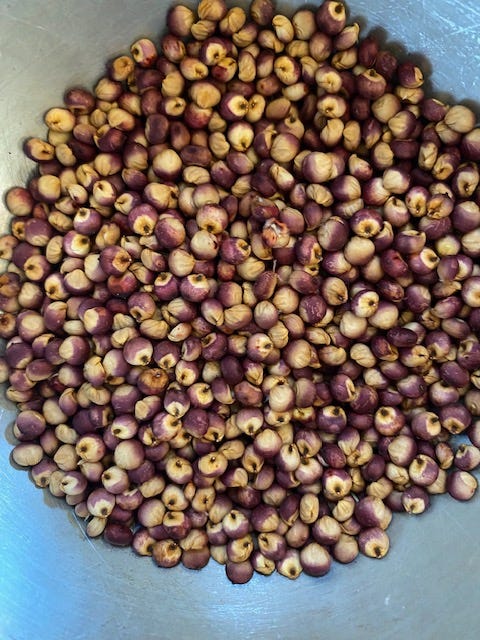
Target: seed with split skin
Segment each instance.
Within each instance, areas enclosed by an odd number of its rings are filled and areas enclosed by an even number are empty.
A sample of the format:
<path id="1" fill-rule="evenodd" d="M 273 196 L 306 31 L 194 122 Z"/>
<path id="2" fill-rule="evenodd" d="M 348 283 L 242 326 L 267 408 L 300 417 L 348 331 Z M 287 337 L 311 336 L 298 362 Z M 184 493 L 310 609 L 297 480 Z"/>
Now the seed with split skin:
<path id="1" fill-rule="evenodd" d="M 42 460 L 44 453 L 42 448 L 40 445 L 32 443 L 21 443 L 16 445 L 12 452 L 12 458 L 15 463 L 23 467 L 31 467 L 37 465 Z"/>
<path id="2" fill-rule="evenodd" d="M 103 440 L 96 434 L 89 435 L 86 435 L 77 440 L 75 447 L 76 448 L 76 452 L 82 460 L 89 462 L 97 462 L 101 460 L 105 454 L 106 450 Z"/>
<path id="3" fill-rule="evenodd" d="M 221 452 L 215 452 L 202 456 L 198 461 L 198 467 L 200 472 L 207 477 L 216 477 L 222 475 L 226 471 L 228 464 L 227 458 Z"/>
<path id="4" fill-rule="evenodd" d="M 230 561 L 235 562 L 245 562 L 251 555 L 254 549 L 253 538 L 249 533 L 244 536 L 239 538 L 232 539 L 227 542 L 227 556 Z"/>
<path id="5" fill-rule="evenodd" d="M 55 146 L 39 138 L 34 137 L 27 140 L 24 147 L 25 154 L 31 159 L 38 162 L 43 161 L 52 160 L 55 156 Z"/>
<path id="6" fill-rule="evenodd" d="M 67 471 L 64 475 L 60 484 L 61 484 L 62 489 L 67 496 L 75 496 L 79 495 L 83 493 L 87 487 L 88 482 L 86 477 L 80 472 L 76 471 Z"/>
<path id="7" fill-rule="evenodd" d="M 123 348 L 123 354 L 127 363 L 133 366 L 146 365 L 151 361 L 153 353 L 153 346 L 150 340 L 140 337 L 136 337 L 128 341 L 127 341 Z"/>
<path id="8" fill-rule="evenodd" d="M 199 81 L 194 82 L 190 88 L 190 95 L 193 101 L 201 108 L 208 108 L 216 106 L 221 101 L 221 93 L 213 84 L 207 81 Z"/>
<path id="9" fill-rule="evenodd" d="M 220 102 L 219 109 L 220 114 L 225 120 L 230 121 L 240 120 L 242 118 L 247 114 L 249 107 L 248 100 L 243 96 L 230 91 L 229 93 L 224 94 Z"/>
<path id="10" fill-rule="evenodd" d="M 97 537 L 101 535 L 104 531 L 106 527 L 107 523 L 107 518 L 102 516 L 93 516 L 88 522 L 86 528 L 86 534 L 90 537 Z"/>
<path id="11" fill-rule="evenodd" d="M 388 552 L 390 546 L 388 535 L 380 527 L 371 527 L 362 530 L 358 537 L 358 543 L 360 551 L 367 556 L 370 557 L 379 559 L 384 557 Z"/>
<path id="12" fill-rule="evenodd" d="M 222 520 L 222 527 L 228 537 L 232 539 L 239 539 L 246 535 L 249 529 L 249 521 L 243 513 L 235 509 L 227 513 Z"/>
<path id="13" fill-rule="evenodd" d="M 273 344 L 268 336 L 259 332 L 258 334 L 254 334 L 248 338 L 247 346 L 247 350 L 249 358 L 256 362 L 261 362 L 265 360 L 271 352 L 273 348 Z"/>
<path id="14" fill-rule="evenodd" d="M 322 478 L 322 482 L 324 489 L 324 495 L 330 500 L 336 501 L 341 499 L 348 495 L 352 486 L 352 480 L 348 473 L 341 469 L 327 469 Z"/>
<path id="15" fill-rule="evenodd" d="M 447 478 L 447 492 L 455 499 L 461 501 L 466 501 L 471 499 L 477 491 L 478 486 L 478 482 L 474 475 L 467 471 L 457 470 L 449 474 Z"/>
<path id="16" fill-rule="evenodd" d="M 300 552 L 296 549 L 288 549 L 284 557 L 280 560 L 276 562 L 276 568 L 279 573 L 283 576 L 293 580 L 299 577 L 303 569 L 300 558 Z"/>
<path id="17" fill-rule="evenodd" d="M 46 202 L 53 203 L 58 200 L 61 194 L 61 185 L 60 180 L 57 176 L 46 174 L 40 176 L 37 181 L 37 188 L 38 192 L 42 199 Z"/>
<path id="18" fill-rule="evenodd" d="M 115 505 L 115 496 L 104 489 L 94 489 L 89 495 L 87 499 L 87 507 L 90 515 L 105 518 L 109 516 Z"/>
<path id="19" fill-rule="evenodd" d="M 32 474 L 32 478 L 36 486 L 41 487 L 48 487 L 52 473 L 58 470 L 57 465 L 53 461 L 48 458 L 44 458 L 44 459 L 32 466 L 31 472 Z"/>
<path id="20" fill-rule="evenodd" d="M 132 262 L 132 258 L 128 252 L 121 247 L 115 246 L 108 246 L 101 251 L 99 261 L 101 267 L 106 274 L 109 275 L 119 276 L 126 272 Z"/>
<path id="21" fill-rule="evenodd" d="M 147 38 L 142 38 L 131 45 L 130 50 L 133 58 L 137 64 L 143 67 L 151 67 L 157 58 L 157 50 L 155 44 Z"/>
<path id="22" fill-rule="evenodd" d="M 71 132 L 76 123 L 75 116 L 70 110 L 63 108 L 56 107 L 47 111 L 44 117 L 45 122 L 48 128 L 56 132 Z"/>
<path id="23" fill-rule="evenodd" d="M 153 158 L 152 167 L 155 174 L 161 179 L 174 181 L 179 177 L 182 167 L 182 162 L 180 156 L 172 149 L 166 149 L 161 151 Z"/>
<path id="24" fill-rule="evenodd" d="M 115 447 L 114 454 L 114 460 L 116 465 L 121 468 L 127 470 L 137 469 L 143 462 L 145 455 L 144 449 L 141 443 L 137 440 L 123 440 Z"/>
<path id="25" fill-rule="evenodd" d="M 158 542 L 149 534 L 147 529 L 140 528 L 133 536 L 132 545 L 133 550 L 139 555 L 144 556 L 152 556 L 154 545 Z"/>
<path id="26" fill-rule="evenodd" d="M 305 573 L 317 577 L 325 575 L 330 570 L 332 559 L 327 549 L 318 543 L 316 542 L 311 542 L 301 549 L 300 554 L 300 562 Z"/>
<path id="27" fill-rule="evenodd" d="M 152 546 L 151 554 L 156 564 L 161 567 L 171 568 L 175 566 L 180 562 L 182 554 L 182 550 L 179 544 L 175 540 L 167 538 L 156 542 Z"/>
<path id="28" fill-rule="evenodd" d="M 401 500 L 403 507 L 407 513 L 414 514 L 421 514 L 430 506 L 430 500 L 428 492 L 423 488 L 412 485 L 403 491 L 401 496 Z"/>
<path id="29" fill-rule="evenodd" d="M 128 489 L 130 482 L 127 472 L 119 467 L 115 466 L 110 466 L 101 474 L 101 481 L 104 488 L 110 493 L 115 494 L 122 493 Z"/>

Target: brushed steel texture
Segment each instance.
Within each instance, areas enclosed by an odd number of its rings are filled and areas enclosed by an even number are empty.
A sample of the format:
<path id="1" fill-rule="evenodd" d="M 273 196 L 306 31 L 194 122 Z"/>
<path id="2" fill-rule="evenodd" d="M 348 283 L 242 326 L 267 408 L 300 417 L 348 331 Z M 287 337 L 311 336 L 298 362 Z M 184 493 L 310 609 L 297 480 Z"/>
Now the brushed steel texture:
<path id="1" fill-rule="evenodd" d="M 127 640 L 254 639 L 259 640 L 356 640 L 412 638 L 416 640 L 474 640 L 480 629 L 479 585 L 480 557 L 480 497 L 465 505 L 443 496 L 434 498 L 432 508 L 421 517 L 396 516 L 389 530 L 392 550 L 381 562 L 362 557 L 346 567 L 335 563 L 329 575 L 318 580 L 303 575 L 294 583 L 278 575 L 267 578 L 256 576 L 247 586 L 231 585 L 224 574 L 224 568 L 213 562 L 199 573 L 182 568 L 159 570 L 149 558 L 139 558 L 131 551 L 109 547 L 101 541 L 87 539 L 71 508 L 33 486 L 27 472 L 14 469 L 10 464 L 12 405 L 1 399 L 0 418 L 0 638 L 7 640 Z M 156 37 L 164 30 L 167 2 L 156 0 L 3 0 L 0 4 L 0 192 L 25 181 L 35 166 L 22 155 L 22 142 L 27 136 L 44 134 L 42 113 L 60 102 L 64 90 L 71 85 L 91 86 L 103 71 L 104 61 L 127 50 L 129 44 L 142 35 Z M 363 36 L 372 30 L 403 56 L 420 61 L 428 76 L 428 87 L 441 97 L 478 106 L 480 91 L 480 8 L 476 0 L 426 2 L 422 0 L 349 0 L 350 19 L 361 22 Z M 0 204 L 0 231 L 7 229 L 7 210 Z M 279 3 L 279 9 L 289 11 L 303 2 Z"/>

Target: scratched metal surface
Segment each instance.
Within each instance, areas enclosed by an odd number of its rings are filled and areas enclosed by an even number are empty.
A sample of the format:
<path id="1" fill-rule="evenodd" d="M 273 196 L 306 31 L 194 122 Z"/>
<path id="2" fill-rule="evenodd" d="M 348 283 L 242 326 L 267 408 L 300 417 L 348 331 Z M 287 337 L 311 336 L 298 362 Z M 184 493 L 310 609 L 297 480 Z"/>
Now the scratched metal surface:
<path id="1" fill-rule="evenodd" d="M 151 561 L 85 538 L 70 509 L 34 487 L 26 472 L 14 470 L 8 462 L 11 443 L 8 426 L 13 420 L 12 407 L 2 400 L 0 414 L 0 638 L 7 640 L 127 639 L 150 640 L 231 639 L 248 638 L 289 640 L 295 638 L 334 640 L 412 637 L 416 640 L 477 639 L 480 620 L 478 597 L 480 498 L 467 505 L 438 497 L 429 513 L 419 518 L 396 517 L 390 529 L 391 552 L 382 562 L 360 558 L 350 566 L 336 565 L 327 577 L 317 580 L 303 576 L 293 583 L 279 576 L 256 577 L 246 586 L 231 586 L 224 576 L 223 568 L 213 563 L 197 574 L 179 567 L 171 571 L 156 570 Z M 91 85 L 102 70 L 102 61 L 121 52 L 140 35 L 154 36 L 163 29 L 166 3 L 155 0 L 1 0 L 0 11 L 0 191 L 24 181 L 33 166 L 21 156 L 21 139 L 43 133 L 42 112 L 59 102 L 64 88 L 73 84 Z M 476 0 L 426 2 L 415 0 L 350 0 L 351 17 L 361 20 L 364 34 L 373 28 L 398 50 L 417 56 L 430 72 L 429 83 L 442 96 L 456 96 L 460 101 L 480 100 L 480 11 Z M 0 205 L 1 229 L 6 228 L 6 210 Z"/>

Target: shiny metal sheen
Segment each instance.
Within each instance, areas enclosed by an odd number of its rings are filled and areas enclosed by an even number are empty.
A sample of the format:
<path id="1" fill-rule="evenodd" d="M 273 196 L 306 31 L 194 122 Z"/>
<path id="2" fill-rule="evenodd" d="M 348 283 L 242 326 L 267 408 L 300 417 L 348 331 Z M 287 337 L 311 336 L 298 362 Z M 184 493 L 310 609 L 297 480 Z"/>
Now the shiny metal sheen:
<path id="1" fill-rule="evenodd" d="M 277 639 L 354 640 L 411 638 L 415 640 L 472 640 L 479 635 L 480 497 L 465 505 L 444 497 L 436 498 L 430 511 L 421 517 L 396 516 L 390 528 L 391 552 L 382 562 L 361 558 L 349 566 L 337 565 L 321 580 L 302 576 L 294 583 L 278 575 L 267 578 L 257 576 L 246 586 L 233 586 L 226 579 L 223 568 L 213 562 L 199 573 L 184 569 L 158 570 L 149 558 L 140 558 L 127 550 L 110 548 L 101 541 L 87 539 L 72 510 L 32 485 L 27 473 L 10 466 L 12 407 L 3 400 L 0 409 L 0 634 L 1 640 L 107 640 L 200 640 Z M 156 37 L 164 28 L 167 3 L 157 0 L 1 0 L 0 5 L 0 191 L 24 182 L 34 166 L 22 156 L 21 143 L 26 136 L 43 134 L 42 113 L 61 101 L 63 90 L 71 85 L 91 86 L 102 71 L 104 61 L 125 51 L 131 42 L 143 35 Z M 396 50 L 412 56 L 428 71 L 429 83 L 441 97 L 479 103 L 480 90 L 480 10 L 477 0 L 427 2 L 423 0 L 350 0 L 350 17 L 361 22 L 363 35 L 373 28 Z M 0 204 L 1 230 L 7 229 L 7 213 L 4 204 Z M 278 5 L 282 8 L 301 5 L 296 1 Z"/>

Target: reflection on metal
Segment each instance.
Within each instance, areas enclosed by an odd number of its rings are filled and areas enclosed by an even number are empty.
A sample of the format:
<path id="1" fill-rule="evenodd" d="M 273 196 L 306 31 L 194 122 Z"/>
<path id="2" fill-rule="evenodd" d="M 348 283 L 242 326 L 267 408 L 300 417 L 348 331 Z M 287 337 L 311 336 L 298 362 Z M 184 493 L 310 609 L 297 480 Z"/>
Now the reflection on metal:
<path id="1" fill-rule="evenodd" d="M 478 598 L 480 501 L 465 505 L 442 497 L 435 499 L 431 511 L 420 517 L 395 516 L 391 529 L 391 552 L 382 562 L 360 558 L 351 566 L 338 565 L 322 580 L 302 576 L 294 583 L 277 575 L 267 578 L 257 576 L 246 586 L 230 586 L 221 567 L 213 562 L 198 574 L 184 569 L 158 570 L 149 558 L 139 558 L 129 551 L 111 548 L 99 541 L 87 541 L 70 508 L 34 487 L 26 472 L 15 470 L 9 463 L 12 436 L 6 428 L 14 417 L 4 401 L 0 413 L 2 432 L 0 439 L 0 638 L 16 640 L 125 639 L 152 640 L 228 639 L 285 640 L 296 638 L 334 640 L 411 637 L 420 640 L 455 638 L 476 639 L 480 625 Z M 103 61 L 122 52 L 141 35 L 155 36 L 164 27 L 167 2 L 154 0 L 23 0 L 19 2 L 4 0 L 0 4 L 0 191 L 24 182 L 33 166 L 20 152 L 24 137 L 43 134 L 42 113 L 61 100 L 63 90 L 70 85 L 91 86 L 103 70 Z M 350 0 L 350 16 L 361 23 L 363 36 L 372 28 L 390 45 L 420 61 L 438 95 L 472 103 L 480 97 L 480 8 L 476 0 L 425 2 L 414 0 Z M 5 206 L 0 204 L 1 231 L 7 226 Z"/>

